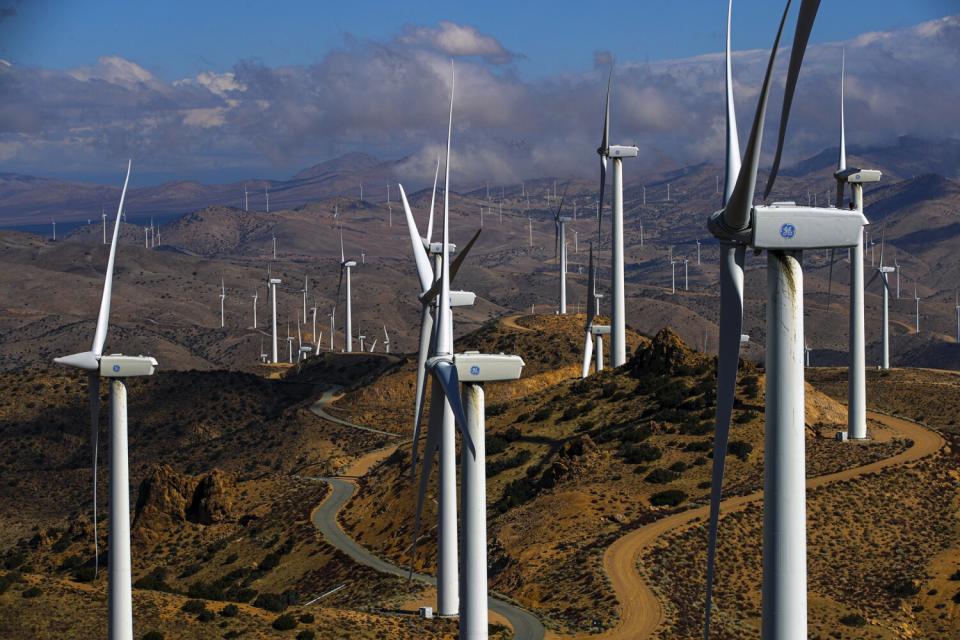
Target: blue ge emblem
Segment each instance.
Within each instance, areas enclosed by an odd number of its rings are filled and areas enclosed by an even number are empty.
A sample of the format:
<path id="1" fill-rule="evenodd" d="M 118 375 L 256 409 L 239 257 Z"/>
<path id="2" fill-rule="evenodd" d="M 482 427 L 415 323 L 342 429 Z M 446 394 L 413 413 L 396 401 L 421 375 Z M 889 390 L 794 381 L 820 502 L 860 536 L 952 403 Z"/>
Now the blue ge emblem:
<path id="1" fill-rule="evenodd" d="M 474 366 L 471 366 L 470 371 L 471 375 L 479 375 L 480 371 L 480 367 L 476 365 L 472 365 Z"/>
<path id="2" fill-rule="evenodd" d="M 796 229 L 794 225 L 789 223 L 786 223 L 781 226 L 780 231 L 780 235 L 784 238 L 788 239 L 793 238 L 796 232 Z"/>
<path id="3" fill-rule="evenodd" d="M 121 367 L 117 364 L 116 364 L 112 366 L 112 370 L 115 372 L 119 372 Z"/>

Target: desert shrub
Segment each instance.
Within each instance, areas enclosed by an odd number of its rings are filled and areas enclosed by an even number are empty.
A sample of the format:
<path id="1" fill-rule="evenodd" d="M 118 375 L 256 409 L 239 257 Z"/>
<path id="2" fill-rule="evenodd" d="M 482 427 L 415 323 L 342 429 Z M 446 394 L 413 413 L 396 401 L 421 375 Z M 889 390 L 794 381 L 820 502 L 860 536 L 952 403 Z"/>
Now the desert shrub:
<path id="1" fill-rule="evenodd" d="M 680 406 L 687 397 L 689 390 L 684 384 L 666 384 L 656 391 L 655 396 L 660 405 L 665 408 L 675 408 Z"/>
<path id="2" fill-rule="evenodd" d="M 75 581 L 83 583 L 92 581 L 96 576 L 94 567 L 90 566 L 83 566 L 76 569 L 72 572 L 72 577 Z"/>
<path id="3" fill-rule="evenodd" d="M 225 600 L 224 586 L 218 582 L 206 583 L 202 581 L 198 581 L 191 584 L 188 588 L 187 594 L 189 597 L 207 600 Z"/>
<path id="4" fill-rule="evenodd" d="M 684 491 L 675 489 L 654 493 L 650 498 L 650 502 L 652 506 L 677 506 L 687 499 L 687 495 Z"/>
<path id="5" fill-rule="evenodd" d="M 268 571 L 273 569 L 279 565 L 281 556 L 280 552 L 273 552 L 264 557 L 264 559 L 258 564 L 258 569 L 262 571 Z"/>
<path id="6" fill-rule="evenodd" d="M 867 620 L 861 616 L 857 614 L 848 614 L 840 618 L 840 623 L 846 626 L 853 627 L 865 627 Z"/>
<path id="7" fill-rule="evenodd" d="M 220 610 L 220 615 L 224 617 L 235 617 L 239 614 L 239 609 L 236 604 L 231 603 L 227 605 Z"/>
<path id="8" fill-rule="evenodd" d="M 952 581 L 960 581 L 960 570 L 956 571 L 950 575 L 948 579 Z"/>
<path id="9" fill-rule="evenodd" d="M 665 484 L 677 479 L 678 474 L 672 471 L 662 468 L 658 468 L 650 472 L 644 479 L 646 482 L 654 484 Z"/>
<path id="10" fill-rule="evenodd" d="M 513 507 L 524 503 L 532 498 L 535 494 L 535 488 L 533 482 L 528 478 L 521 478 L 510 482 L 505 486 L 503 494 L 496 506 L 499 513 L 503 513 Z"/>
<path id="11" fill-rule="evenodd" d="M 505 403 L 500 403 L 491 405 L 486 408 L 486 416 L 499 416 L 504 414 L 508 410 L 509 405 Z"/>
<path id="12" fill-rule="evenodd" d="M 291 589 L 280 594 L 268 593 L 260 593 L 254 602 L 254 606 L 278 613 L 283 611 L 289 606 L 296 603 L 297 599 L 296 592 Z"/>
<path id="13" fill-rule="evenodd" d="M 651 444 L 642 443 L 632 445 L 626 450 L 624 458 L 625 462 L 632 464 L 638 464 L 656 461 L 662 457 L 662 451 L 657 447 Z"/>
<path id="14" fill-rule="evenodd" d="M 212 611 L 204 610 L 197 616 L 197 620 L 201 622 L 208 622 L 214 619 L 216 615 Z"/>
<path id="15" fill-rule="evenodd" d="M 735 456 L 742 461 L 746 461 L 753 449 L 753 445 L 748 442 L 735 440 L 728 443 L 728 453 Z"/>
<path id="16" fill-rule="evenodd" d="M 744 394 L 752 398 L 756 398 L 760 395 L 759 380 L 758 375 L 750 375 L 743 378 L 741 382 L 744 390 Z"/>
<path id="17" fill-rule="evenodd" d="M 708 480 L 707 481 L 703 481 L 697 484 L 697 488 L 700 489 L 708 489 L 712 486 L 712 482 Z"/>
<path id="18" fill-rule="evenodd" d="M 681 461 L 677 461 L 669 467 L 669 470 L 679 474 L 687 470 L 689 467 L 685 462 Z"/>
<path id="19" fill-rule="evenodd" d="M 487 477 L 493 477 L 506 470 L 520 466 L 528 461 L 533 456 L 529 450 L 524 449 L 511 456 L 504 458 L 495 460 L 487 464 Z"/>
<path id="20" fill-rule="evenodd" d="M 898 578 L 886 586 L 886 590 L 892 595 L 903 598 L 913 596 L 918 594 L 920 589 L 912 580 L 905 578 Z"/>
<path id="21" fill-rule="evenodd" d="M 38 597 L 42 595 L 42 591 L 38 586 L 34 586 L 28 588 L 21 593 L 22 597 L 27 598 L 34 598 Z"/>
<path id="22" fill-rule="evenodd" d="M 952 596 L 952 601 L 957 604 L 960 604 L 960 591 L 959 591 Z"/>
<path id="23" fill-rule="evenodd" d="M 246 587 L 240 589 L 237 593 L 235 598 L 232 598 L 236 601 L 246 603 L 258 595 L 258 591 L 255 589 Z"/>
<path id="24" fill-rule="evenodd" d="M 152 630 L 145 633 L 141 638 L 141 640 L 164 640 L 165 636 L 162 632 L 156 630 Z"/>
<path id="25" fill-rule="evenodd" d="M 224 560 L 222 564 L 227 565 L 232 564 L 237 561 L 239 556 L 235 553 L 230 553 Z"/>
<path id="26" fill-rule="evenodd" d="M 311 613 L 305 613 L 299 616 L 299 620 L 301 623 L 308 624 L 315 622 L 315 616 Z"/>
<path id="27" fill-rule="evenodd" d="M 165 582 L 168 573 L 167 569 L 163 567 L 157 567 L 133 583 L 133 586 L 140 589 L 145 589 L 170 593 L 174 591 L 170 585 Z"/>
<path id="28" fill-rule="evenodd" d="M 687 443 L 684 448 L 684 451 L 689 452 L 706 452 L 711 450 L 713 446 L 711 442 L 705 440 L 701 441 L 696 441 Z"/>
<path id="29" fill-rule="evenodd" d="M 195 599 L 190 599 L 180 608 L 185 612 L 193 614 L 199 614 L 206 610 L 206 604 L 203 600 Z"/>
<path id="30" fill-rule="evenodd" d="M 745 424 L 750 422 L 757 417 L 757 413 L 753 411 L 745 411 L 738 414 L 734 420 L 735 423 L 740 424 Z"/>
<path id="31" fill-rule="evenodd" d="M 541 421 L 545 420 L 551 416 L 553 412 L 553 407 L 549 404 L 543 406 L 534 413 L 532 420 L 535 421 Z"/>
<path id="32" fill-rule="evenodd" d="M 504 451 L 509 444 L 507 440 L 498 436 L 488 436 L 485 441 L 486 453 L 488 455 L 495 455 Z"/>
<path id="33" fill-rule="evenodd" d="M 280 631 L 293 630 L 298 624 L 297 620 L 292 614 L 283 614 L 274 620 L 271 626 L 276 630 Z"/>
<path id="34" fill-rule="evenodd" d="M 651 434 L 652 430 L 649 425 L 635 425 L 625 430 L 622 435 L 622 440 L 626 442 L 639 442 L 648 438 Z"/>
<path id="35" fill-rule="evenodd" d="M 315 632 L 308 629 L 304 629 L 299 632 L 296 637 L 296 640 L 314 640 L 316 636 Z"/>
<path id="36" fill-rule="evenodd" d="M 10 570 L 20 567 L 26 560 L 26 554 L 24 550 L 16 549 L 18 550 L 11 551 L 4 560 L 4 568 Z"/>
<path id="37" fill-rule="evenodd" d="M 509 442 L 513 442 L 519 439 L 522 435 L 519 429 L 514 426 L 509 426 L 504 432 L 503 437 Z"/>

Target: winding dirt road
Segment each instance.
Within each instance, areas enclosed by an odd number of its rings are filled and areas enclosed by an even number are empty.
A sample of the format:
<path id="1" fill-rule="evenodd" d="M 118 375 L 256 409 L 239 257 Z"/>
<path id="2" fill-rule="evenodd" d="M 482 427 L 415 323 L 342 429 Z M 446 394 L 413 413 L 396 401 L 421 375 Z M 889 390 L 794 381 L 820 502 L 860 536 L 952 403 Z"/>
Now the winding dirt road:
<path id="1" fill-rule="evenodd" d="M 633 531 L 614 542 L 604 553 L 603 563 L 620 605 L 619 618 L 615 627 L 600 635 L 587 636 L 593 640 L 639 640 L 651 637 L 663 621 L 664 615 L 662 605 L 637 570 L 638 558 L 662 536 L 691 525 L 696 520 L 705 520 L 709 514 L 709 506 L 702 506 L 667 517 Z M 915 423 L 898 418 L 868 411 L 869 418 L 888 427 L 913 441 L 913 446 L 900 454 L 862 466 L 807 479 L 807 490 L 813 489 L 833 482 L 849 480 L 893 466 L 915 461 L 939 451 L 946 443 L 938 434 Z M 732 497 L 722 502 L 721 512 L 723 516 L 742 509 L 747 505 L 762 499 L 763 492 L 756 492 L 748 495 Z"/>
<path id="2" fill-rule="evenodd" d="M 354 479 L 366 474 L 373 466 L 390 456 L 400 445 L 395 444 L 371 451 L 354 461 L 338 478 L 318 478 L 331 486 L 331 493 L 316 507 L 311 515 L 311 521 L 329 543 L 355 560 L 380 572 L 404 577 L 408 576 L 408 570 L 389 563 L 373 554 L 350 537 L 339 525 L 338 514 L 356 490 Z M 512 627 L 515 640 L 542 640 L 546 632 L 539 619 L 530 612 L 507 602 L 491 596 L 487 602 L 494 621 L 504 620 Z M 332 416 L 323 407 L 335 398 L 335 390 L 326 393 L 311 407 L 311 411 L 323 419 L 345 426 L 392 436 L 396 435 L 349 422 Z M 412 579 L 434 586 L 437 580 L 432 576 L 414 573 Z"/>

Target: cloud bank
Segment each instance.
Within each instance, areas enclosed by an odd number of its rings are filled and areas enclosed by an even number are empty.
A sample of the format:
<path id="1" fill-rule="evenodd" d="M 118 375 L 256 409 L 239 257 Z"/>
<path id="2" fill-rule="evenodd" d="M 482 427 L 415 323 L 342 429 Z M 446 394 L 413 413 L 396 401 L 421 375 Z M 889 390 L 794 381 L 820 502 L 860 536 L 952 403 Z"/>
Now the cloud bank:
<path id="1" fill-rule="evenodd" d="M 444 141 L 451 58 L 456 64 L 455 142 L 458 153 L 453 172 L 473 183 L 515 181 L 532 176 L 594 175 L 610 53 L 595 52 L 591 70 L 529 81 L 521 78 L 514 63 L 522 53 L 508 51 L 494 36 L 467 25 L 444 22 L 436 26 L 408 26 L 386 41 L 347 41 L 310 66 L 269 67 L 252 60 L 240 61 L 228 70 L 211 70 L 172 82 L 163 81 L 134 61 L 107 55 L 92 66 L 61 71 L 0 64 L 0 171 L 68 175 L 132 156 L 153 173 L 188 178 L 195 172 L 227 178 L 298 168 L 358 149 L 384 158 L 404 158 L 399 169 L 408 181 L 429 180 Z M 785 165 L 837 142 L 840 49 L 846 49 L 848 143 L 879 144 L 904 134 L 939 138 L 960 136 L 955 106 L 960 102 L 960 76 L 954 67 L 960 56 L 960 16 L 952 16 L 896 31 L 863 34 L 849 41 L 816 45 L 808 51 L 789 131 Z M 721 160 L 723 144 L 722 54 L 648 63 L 617 60 L 612 101 L 612 143 L 635 143 L 642 149 L 636 172 Z M 768 52 L 738 51 L 733 60 L 742 138 L 746 135 Z M 781 90 L 788 49 L 779 56 L 776 92 Z M 767 124 L 776 127 L 780 96 L 774 95 Z"/>

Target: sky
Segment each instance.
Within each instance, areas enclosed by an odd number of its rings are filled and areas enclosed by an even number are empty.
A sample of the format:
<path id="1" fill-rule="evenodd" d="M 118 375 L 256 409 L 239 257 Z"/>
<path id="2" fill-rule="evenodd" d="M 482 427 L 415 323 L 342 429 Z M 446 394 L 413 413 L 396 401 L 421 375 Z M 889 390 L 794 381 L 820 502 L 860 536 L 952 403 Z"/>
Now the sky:
<path id="1" fill-rule="evenodd" d="M 722 141 L 722 60 L 716 56 L 723 43 L 726 3 L 721 0 L 615 3 L 502 2 L 431 3 L 415 0 L 401 3 L 239 2 L 70 2 L 0 0 L 0 113 L 0 171 L 108 181 L 118 160 L 134 154 L 147 182 L 180 179 L 227 181 L 250 177 L 284 178 L 304 167 L 349 151 L 365 151 L 382 158 L 405 159 L 407 171 L 428 175 L 442 137 L 450 58 L 456 62 L 461 95 L 457 129 L 472 158 L 461 167 L 478 180 L 592 172 L 606 69 L 615 59 L 614 120 L 621 134 L 647 150 L 647 167 L 713 160 Z M 899 135 L 958 136 L 951 109 L 960 89 L 953 66 L 960 52 L 960 6 L 953 0 L 872 0 L 866 12 L 857 3 L 823 2 L 812 38 L 795 113 L 793 150 L 812 153 L 831 143 L 831 108 L 837 100 L 836 62 L 843 47 L 848 51 L 848 109 L 864 114 L 852 121 L 851 142 L 879 143 Z M 735 4 L 733 34 L 741 129 L 745 128 L 783 4 L 766 0 L 741 0 Z"/>

